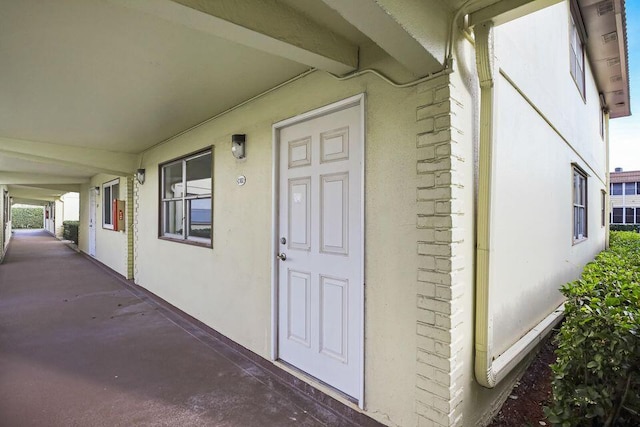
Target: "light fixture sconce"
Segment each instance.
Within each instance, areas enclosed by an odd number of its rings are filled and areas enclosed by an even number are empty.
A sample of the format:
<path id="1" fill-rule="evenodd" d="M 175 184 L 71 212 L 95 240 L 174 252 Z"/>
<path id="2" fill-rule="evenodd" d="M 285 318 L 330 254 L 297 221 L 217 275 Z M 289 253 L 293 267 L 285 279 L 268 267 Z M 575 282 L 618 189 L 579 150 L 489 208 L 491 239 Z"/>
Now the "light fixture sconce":
<path id="1" fill-rule="evenodd" d="M 95 186 L 94 188 L 96 195 L 98 195 L 99 197 L 100 193 L 100 188 L 99 186 Z"/>
<path id="2" fill-rule="evenodd" d="M 144 184 L 145 180 L 145 169 L 137 169 L 136 174 L 136 178 L 140 185 Z"/>
<path id="3" fill-rule="evenodd" d="M 236 159 L 241 159 L 245 158 L 245 148 L 246 134 L 232 134 L 232 153 Z"/>

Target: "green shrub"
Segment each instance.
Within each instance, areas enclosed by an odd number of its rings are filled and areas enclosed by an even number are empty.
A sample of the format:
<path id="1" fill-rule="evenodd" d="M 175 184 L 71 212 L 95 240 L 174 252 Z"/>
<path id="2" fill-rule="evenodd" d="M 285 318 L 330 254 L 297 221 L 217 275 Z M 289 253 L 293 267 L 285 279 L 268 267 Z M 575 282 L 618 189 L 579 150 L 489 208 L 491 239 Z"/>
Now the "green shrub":
<path id="1" fill-rule="evenodd" d="M 77 244 L 78 244 L 78 237 L 79 221 L 63 221 L 63 238 L 66 240 L 70 240 Z"/>
<path id="2" fill-rule="evenodd" d="M 613 231 L 633 231 L 637 233 L 640 232 L 640 224 L 636 225 L 628 224 L 611 224 L 610 226 L 610 230 Z"/>
<path id="3" fill-rule="evenodd" d="M 548 419 L 557 426 L 640 426 L 640 234 L 633 232 L 612 232 L 610 249 L 601 252 L 596 259 L 585 267 L 580 280 L 564 285 L 560 291 L 568 298 L 565 307 L 565 320 L 556 339 L 558 344 L 556 363 L 551 366 L 554 376 L 552 381 L 553 399 L 551 407 L 545 409 Z"/>
<path id="4" fill-rule="evenodd" d="M 36 229 L 44 227 L 44 218 L 43 220 L 44 211 L 42 207 L 35 207 L 31 208 L 25 207 L 13 207 L 11 213 L 12 229 Z"/>

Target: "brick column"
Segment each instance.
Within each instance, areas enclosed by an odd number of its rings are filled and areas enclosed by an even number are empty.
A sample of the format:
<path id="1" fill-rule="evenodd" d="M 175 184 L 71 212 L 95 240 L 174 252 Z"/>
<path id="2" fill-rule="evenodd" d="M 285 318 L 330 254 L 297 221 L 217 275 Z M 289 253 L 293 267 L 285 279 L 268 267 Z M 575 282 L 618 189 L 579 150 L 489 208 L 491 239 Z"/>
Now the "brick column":
<path id="1" fill-rule="evenodd" d="M 127 176 L 127 189 L 126 210 L 127 216 L 126 220 L 127 228 L 127 279 L 134 279 L 134 253 L 135 249 L 134 242 L 135 229 L 134 218 L 134 192 L 137 191 L 137 181 L 131 176 Z"/>
<path id="2" fill-rule="evenodd" d="M 417 249 L 418 259 L 417 284 L 417 358 L 416 409 L 420 426 L 462 426 L 462 413 L 460 404 L 462 400 L 462 338 L 461 334 L 462 304 L 456 302 L 462 295 L 463 287 L 458 277 L 464 266 L 460 253 L 460 244 L 465 237 L 461 221 L 465 208 L 460 199 L 463 186 L 458 172 L 460 163 L 466 161 L 462 157 L 456 140 L 461 133 L 456 114 L 463 107 L 455 98 L 455 88 L 451 85 L 449 75 L 418 85 L 417 130 Z"/>
<path id="3" fill-rule="evenodd" d="M 139 197 L 140 185 L 137 179 L 133 179 L 133 190 L 131 196 L 131 256 L 133 267 L 132 276 L 131 278 L 134 282 L 138 276 L 138 243 L 139 239 L 138 226 L 138 215 L 140 215 L 140 202 Z"/>

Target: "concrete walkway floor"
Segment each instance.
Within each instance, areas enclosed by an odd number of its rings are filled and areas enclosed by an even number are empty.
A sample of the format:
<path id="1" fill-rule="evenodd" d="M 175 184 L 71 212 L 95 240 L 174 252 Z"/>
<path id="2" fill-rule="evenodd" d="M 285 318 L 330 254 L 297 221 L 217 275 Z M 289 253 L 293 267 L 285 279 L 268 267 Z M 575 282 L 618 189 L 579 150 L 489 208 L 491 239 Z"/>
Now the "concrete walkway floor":
<path id="1" fill-rule="evenodd" d="M 327 426 L 377 425 L 374 421 L 359 414 L 356 421 L 300 392 L 249 358 L 192 323 L 182 321 L 167 308 L 84 256 L 75 252 L 43 231 L 15 231 L 5 262 L 0 267 L 0 426 L 66 426 Z"/>

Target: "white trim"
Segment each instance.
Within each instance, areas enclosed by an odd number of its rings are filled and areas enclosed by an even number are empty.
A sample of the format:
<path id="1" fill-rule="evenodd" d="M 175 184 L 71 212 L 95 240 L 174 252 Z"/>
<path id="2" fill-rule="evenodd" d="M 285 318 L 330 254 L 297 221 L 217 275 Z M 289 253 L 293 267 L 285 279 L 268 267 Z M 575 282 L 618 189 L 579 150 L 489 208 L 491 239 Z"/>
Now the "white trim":
<path id="1" fill-rule="evenodd" d="M 272 216 L 272 239 L 271 262 L 272 267 L 271 288 L 271 358 L 273 361 L 277 360 L 278 325 L 278 292 L 277 292 L 279 276 L 278 264 L 276 255 L 279 249 L 278 242 L 279 220 L 279 150 L 280 146 L 278 136 L 278 129 L 277 124 L 272 126 L 272 139 L 273 143 L 272 156 Z"/>
<path id="2" fill-rule="evenodd" d="M 361 298 L 362 306 L 360 319 L 361 323 L 360 346 L 360 364 L 361 368 L 360 389 L 360 398 L 357 403 L 360 409 L 364 410 L 365 380 L 365 296 L 365 288 L 366 284 L 365 273 L 365 239 L 366 241 L 365 226 L 365 163 L 366 121 L 365 115 L 366 105 L 366 94 L 360 94 L 360 108 L 361 146 L 361 222 L 361 252 L 362 256 L 361 263 L 361 277 L 363 281 L 361 288 Z"/>
<path id="3" fill-rule="evenodd" d="M 364 190 L 366 129 L 365 124 L 365 93 L 359 94 L 273 124 L 272 129 L 273 146 L 272 155 L 272 190 L 273 194 L 272 205 L 272 247 L 271 260 L 272 266 L 271 289 L 271 306 L 272 310 L 271 323 L 272 332 L 271 349 L 271 359 L 276 362 L 278 355 L 278 294 L 279 264 L 276 255 L 279 249 L 278 241 L 279 221 L 279 153 L 280 149 L 279 130 L 288 126 L 355 106 L 360 106 L 361 146 L 361 158 L 362 190 L 361 201 L 361 242 L 362 248 L 361 269 L 361 312 L 359 317 L 361 321 L 360 346 L 360 395 L 358 399 L 358 408 L 364 409 L 365 354 L 365 344 L 365 272 L 364 268 L 365 250 L 365 229 L 364 225 L 365 211 L 365 194 Z"/>

